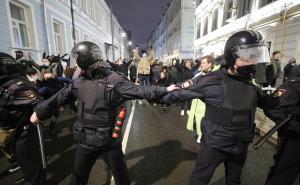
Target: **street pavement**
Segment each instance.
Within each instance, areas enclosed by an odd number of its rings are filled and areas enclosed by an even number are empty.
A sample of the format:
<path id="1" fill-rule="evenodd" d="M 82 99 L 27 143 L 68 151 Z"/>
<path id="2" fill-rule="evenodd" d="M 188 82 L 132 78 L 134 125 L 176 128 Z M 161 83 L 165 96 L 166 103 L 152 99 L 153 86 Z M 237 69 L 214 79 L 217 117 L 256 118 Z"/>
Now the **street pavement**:
<path id="1" fill-rule="evenodd" d="M 186 123 L 187 117 L 179 115 L 180 111 L 179 107 L 174 105 L 170 106 L 166 113 L 162 113 L 159 106 L 154 106 L 145 102 L 143 105 L 136 104 L 135 109 L 125 151 L 126 159 L 128 166 L 130 176 L 134 185 L 184 185 L 188 184 L 189 178 L 194 165 L 197 154 L 198 144 L 197 146 L 195 133 L 186 130 Z M 48 185 L 64 185 L 68 184 L 72 168 L 73 159 L 76 146 L 74 143 L 72 135 L 72 127 L 75 119 L 75 115 L 69 113 L 68 107 L 61 114 L 58 125 L 56 129 L 57 137 L 52 138 L 47 136 L 48 128 L 44 127 L 46 139 L 46 151 L 48 164 L 47 175 Z M 254 150 L 250 145 L 248 156 L 242 176 L 242 185 L 263 185 L 270 166 L 273 162 L 272 158 L 275 148 L 273 144 L 266 143 L 258 150 Z M 91 172 L 88 185 L 110 185 L 111 176 L 106 166 L 99 157 Z M 224 184 L 224 168 L 221 164 L 217 169 L 211 181 L 210 185 L 220 185 Z M 0 185 L 6 185 L 11 184 L 16 179 L 22 175 L 20 171 L 16 174 L 0 176 Z M 8 164 L 4 157 L 0 155 L 0 172 L 4 170 Z M 124 132 L 126 125 L 123 125 Z M 259 139 L 256 135 L 255 140 Z M 130 104 L 127 110 L 130 110 Z M 128 117 L 130 112 L 128 111 Z"/>

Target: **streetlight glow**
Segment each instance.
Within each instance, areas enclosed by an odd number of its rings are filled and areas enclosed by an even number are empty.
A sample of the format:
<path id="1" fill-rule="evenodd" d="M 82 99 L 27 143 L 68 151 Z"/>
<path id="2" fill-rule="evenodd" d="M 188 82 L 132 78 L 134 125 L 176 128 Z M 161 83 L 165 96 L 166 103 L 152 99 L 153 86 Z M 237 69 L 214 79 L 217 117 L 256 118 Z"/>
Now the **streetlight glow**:
<path id="1" fill-rule="evenodd" d="M 128 45 L 131 46 L 132 44 L 131 40 L 130 42 L 129 40 Z"/>
<path id="2" fill-rule="evenodd" d="M 122 37 L 126 37 L 126 33 L 122 32 L 121 35 Z"/>

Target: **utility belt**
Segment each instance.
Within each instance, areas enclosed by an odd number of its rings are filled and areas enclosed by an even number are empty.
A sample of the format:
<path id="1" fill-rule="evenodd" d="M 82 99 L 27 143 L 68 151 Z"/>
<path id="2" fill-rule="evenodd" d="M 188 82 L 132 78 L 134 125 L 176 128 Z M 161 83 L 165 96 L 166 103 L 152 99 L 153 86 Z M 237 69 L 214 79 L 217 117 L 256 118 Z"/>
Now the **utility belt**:
<path id="1" fill-rule="evenodd" d="M 254 120 L 253 111 L 249 110 L 234 110 L 227 108 L 215 106 L 207 103 L 206 105 L 205 118 L 206 119 L 211 121 L 216 124 L 226 127 L 239 128 L 248 128 L 253 126 L 254 122 Z"/>
<path id="2" fill-rule="evenodd" d="M 97 147 L 103 147 L 101 146 L 112 144 L 112 142 L 114 142 L 111 136 L 112 134 L 112 127 L 107 127 L 109 126 L 103 127 L 93 127 L 95 128 L 90 127 L 86 127 L 82 125 L 78 122 L 77 121 L 74 125 L 73 130 L 73 135 L 74 139 L 78 144 L 82 144 Z"/>

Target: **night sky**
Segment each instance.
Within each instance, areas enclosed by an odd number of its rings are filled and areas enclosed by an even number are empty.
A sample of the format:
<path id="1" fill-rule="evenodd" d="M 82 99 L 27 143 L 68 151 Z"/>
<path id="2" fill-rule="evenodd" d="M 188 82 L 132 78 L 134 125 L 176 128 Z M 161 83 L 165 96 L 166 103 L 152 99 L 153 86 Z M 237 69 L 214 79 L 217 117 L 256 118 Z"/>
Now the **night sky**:
<path id="1" fill-rule="evenodd" d="M 134 46 L 138 43 L 142 44 L 146 44 L 148 38 L 155 27 L 162 17 L 162 14 L 166 11 L 167 3 L 173 0 L 105 0 L 109 6 L 112 5 L 113 13 L 117 18 L 122 27 L 128 30 L 132 31 L 132 37 Z"/>

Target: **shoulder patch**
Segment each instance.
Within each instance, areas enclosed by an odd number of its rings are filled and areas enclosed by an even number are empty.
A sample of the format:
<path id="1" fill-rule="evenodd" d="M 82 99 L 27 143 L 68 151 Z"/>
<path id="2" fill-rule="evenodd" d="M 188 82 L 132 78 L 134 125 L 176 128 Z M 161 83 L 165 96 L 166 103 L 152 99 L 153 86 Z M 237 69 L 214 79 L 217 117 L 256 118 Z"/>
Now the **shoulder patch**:
<path id="1" fill-rule="evenodd" d="M 286 89 L 278 89 L 273 93 L 273 97 L 278 97 L 286 95 L 287 93 Z"/>
<path id="2" fill-rule="evenodd" d="M 25 91 L 26 98 L 27 97 L 30 99 L 36 99 L 37 97 L 36 98 L 36 93 L 32 90 L 29 90 Z"/>

